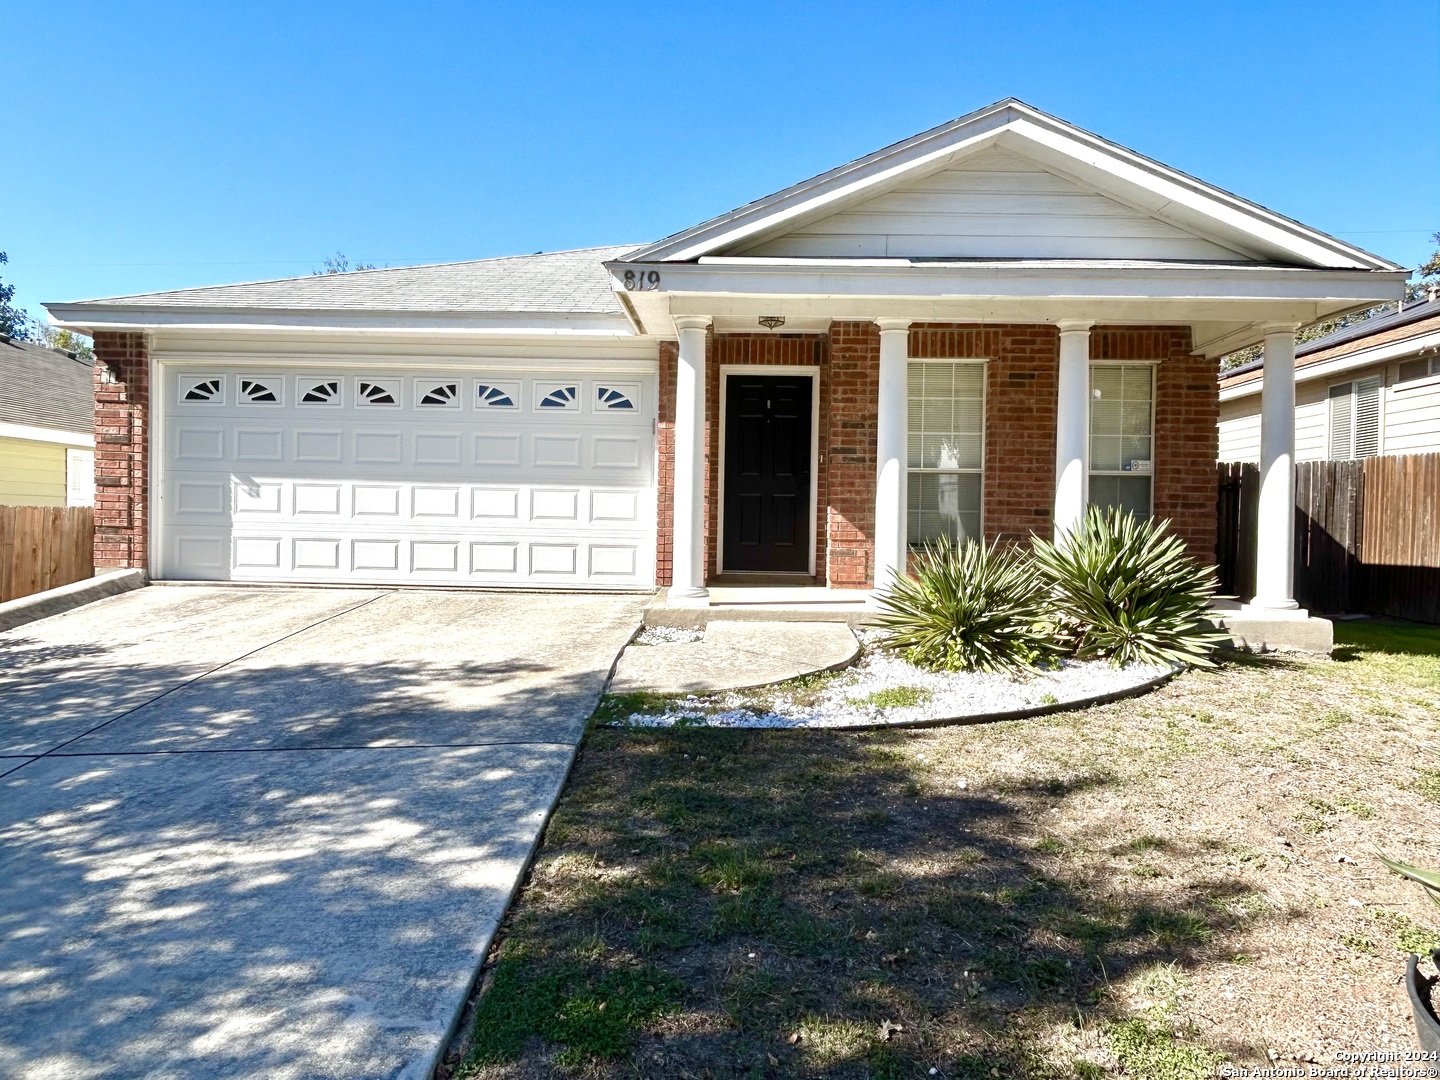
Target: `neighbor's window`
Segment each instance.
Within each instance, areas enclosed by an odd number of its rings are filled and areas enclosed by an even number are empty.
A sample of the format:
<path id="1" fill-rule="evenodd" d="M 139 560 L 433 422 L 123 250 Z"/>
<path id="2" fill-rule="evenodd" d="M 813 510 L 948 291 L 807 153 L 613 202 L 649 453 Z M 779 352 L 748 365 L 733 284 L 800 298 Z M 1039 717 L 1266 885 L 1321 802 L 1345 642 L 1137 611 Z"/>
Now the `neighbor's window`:
<path id="1" fill-rule="evenodd" d="M 983 362 L 913 361 L 908 364 L 908 434 L 907 523 L 909 544 L 914 548 L 943 536 L 953 539 L 980 539 L 984 417 L 984 366 Z"/>
<path id="2" fill-rule="evenodd" d="M 1379 454 L 1380 419 L 1379 414 L 1382 377 L 1373 377 L 1343 383 L 1330 387 L 1328 406 L 1328 457 L 1333 460 L 1356 459 Z"/>
<path id="3" fill-rule="evenodd" d="M 1433 375 L 1440 375 L 1440 357 L 1427 358 L 1421 357 L 1403 362 L 1399 366 L 1398 381 L 1405 382 L 1421 379 Z"/>
<path id="4" fill-rule="evenodd" d="M 1153 475 L 1153 366 L 1148 364 L 1091 365 L 1089 502 L 1094 506 L 1122 508 L 1145 518 L 1151 514 Z"/>

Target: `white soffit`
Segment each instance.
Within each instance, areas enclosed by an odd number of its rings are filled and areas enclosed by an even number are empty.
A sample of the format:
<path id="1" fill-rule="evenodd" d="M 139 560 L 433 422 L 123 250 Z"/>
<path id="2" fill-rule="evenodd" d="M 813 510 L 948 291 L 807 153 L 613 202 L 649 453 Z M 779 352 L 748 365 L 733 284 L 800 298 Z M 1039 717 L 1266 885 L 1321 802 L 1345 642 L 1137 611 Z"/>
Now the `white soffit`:
<path id="1" fill-rule="evenodd" d="M 962 169 L 967 159 L 999 149 L 1118 205 L 1141 211 L 1157 223 L 1159 235 L 1166 236 L 1164 225 L 1179 231 L 1171 239 L 1187 236 L 1215 247 L 1211 257 L 1341 269 L 1395 270 L 1394 264 L 1010 99 L 921 134 L 629 254 L 622 262 L 691 261 L 705 256 L 758 252 L 780 235 L 805 232 L 819 222 L 945 170 Z M 1100 244 L 1095 253 L 1107 258 L 1107 245 Z M 994 251 L 976 251 L 978 257 L 995 257 Z"/>

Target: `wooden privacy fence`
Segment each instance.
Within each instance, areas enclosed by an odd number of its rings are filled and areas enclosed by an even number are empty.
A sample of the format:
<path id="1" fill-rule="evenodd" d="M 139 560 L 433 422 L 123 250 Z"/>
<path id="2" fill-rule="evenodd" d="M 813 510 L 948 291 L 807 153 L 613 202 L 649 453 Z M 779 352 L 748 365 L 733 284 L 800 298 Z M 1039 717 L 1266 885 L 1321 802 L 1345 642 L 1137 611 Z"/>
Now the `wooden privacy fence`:
<path id="1" fill-rule="evenodd" d="M 90 577 L 93 573 L 93 509 L 88 507 L 0 506 L 0 603 Z"/>
<path id="2" fill-rule="evenodd" d="M 1319 612 L 1364 611 L 1429 622 L 1440 622 L 1440 454 L 1373 457 L 1362 460 L 1301 462 L 1296 465 L 1295 520 L 1295 597 L 1301 606 Z M 1222 591 L 1248 599 L 1254 591 L 1259 472 L 1253 463 L 1220 463 L 1217 468 L 1217 557 Z"/>

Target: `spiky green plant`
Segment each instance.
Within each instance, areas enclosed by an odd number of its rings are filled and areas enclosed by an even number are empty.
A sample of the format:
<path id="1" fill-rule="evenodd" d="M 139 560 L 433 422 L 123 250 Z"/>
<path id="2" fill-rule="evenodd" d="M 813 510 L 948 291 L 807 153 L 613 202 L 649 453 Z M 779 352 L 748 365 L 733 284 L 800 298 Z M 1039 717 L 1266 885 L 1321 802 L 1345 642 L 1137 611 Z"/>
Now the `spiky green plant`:
<path id="1" fill-rule="evenodd" d="M 1377 858 L 1390 870 L 1421 885 L 1432 902 L 1440 907 L 1440 872 L 1426 870 L 1406 863 L 1391 860 L 1377 854 Z"/>
<path id="2" fill-rule="evenodd" d="M 1217 584 L 1213 567 L 1203 568 L 1186 554 L 1182 541 L 1168 532 L 1166 524 L 1115 509 L 1090 508 L 1076 527 L 1055 544 L 1037 538 L 1033 545 L 1036 561 L 1052 597 L 1056 631 L 1070 640 L 1078 657 L 1108 659 L 1116 666 L 1134 662 L 1214 666 L 1209 654 L 1227 639 L 1204 622 Z"/>
<path id="3" fill-rule="evenodd" d="M 1044 593 L 1034 563 L 1019 549 L 967 541 L 958 545 L 945 538 L 926 546 L 915 558 L 912 577 L 901 577 L 878 596 L 879 614 L 874 621 L 880 632 L 882 645 L 899 651 L 913 664 L 935 670 L 1015 671 L 1030 668 L 1041 658 L 1059 651 L 1046 635 L 1043 620 Z"/>

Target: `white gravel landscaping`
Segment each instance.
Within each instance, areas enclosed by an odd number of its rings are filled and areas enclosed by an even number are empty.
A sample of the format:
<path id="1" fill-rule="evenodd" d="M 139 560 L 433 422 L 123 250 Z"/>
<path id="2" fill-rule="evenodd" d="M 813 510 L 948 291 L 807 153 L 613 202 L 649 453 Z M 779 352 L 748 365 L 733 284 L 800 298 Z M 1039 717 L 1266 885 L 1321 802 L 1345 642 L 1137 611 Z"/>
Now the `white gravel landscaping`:
<path id="1" fill-rule="evenodd" d="M 665 704 L 663 711 L 638 711 L 617 722 L 639 727 L 705 726 L 735 728 L 835 728 L 909 724 L 978 717 L 1075 703 L 1139 688 L 1176 670 L 1164 665 L 1131 665 L 1117 670 L 1106 661 L 1066 660 L 1051 668 L 1016 676 L 970 672 L 930 672 L 868 644 L 860 660 L 849 669 L 824 678 L 818 688 L 813 679 L 744 691 L 734 691 L 702 697 L 692 696 Z"/>
<path id="2" fill-rule="evenodd" d="M 704 631 L 695 629 L 659 626 L 645 627 L 632 641 L 631 645 L 654 646 L 674 644 L 686 644 L 703 640 Z"/>

